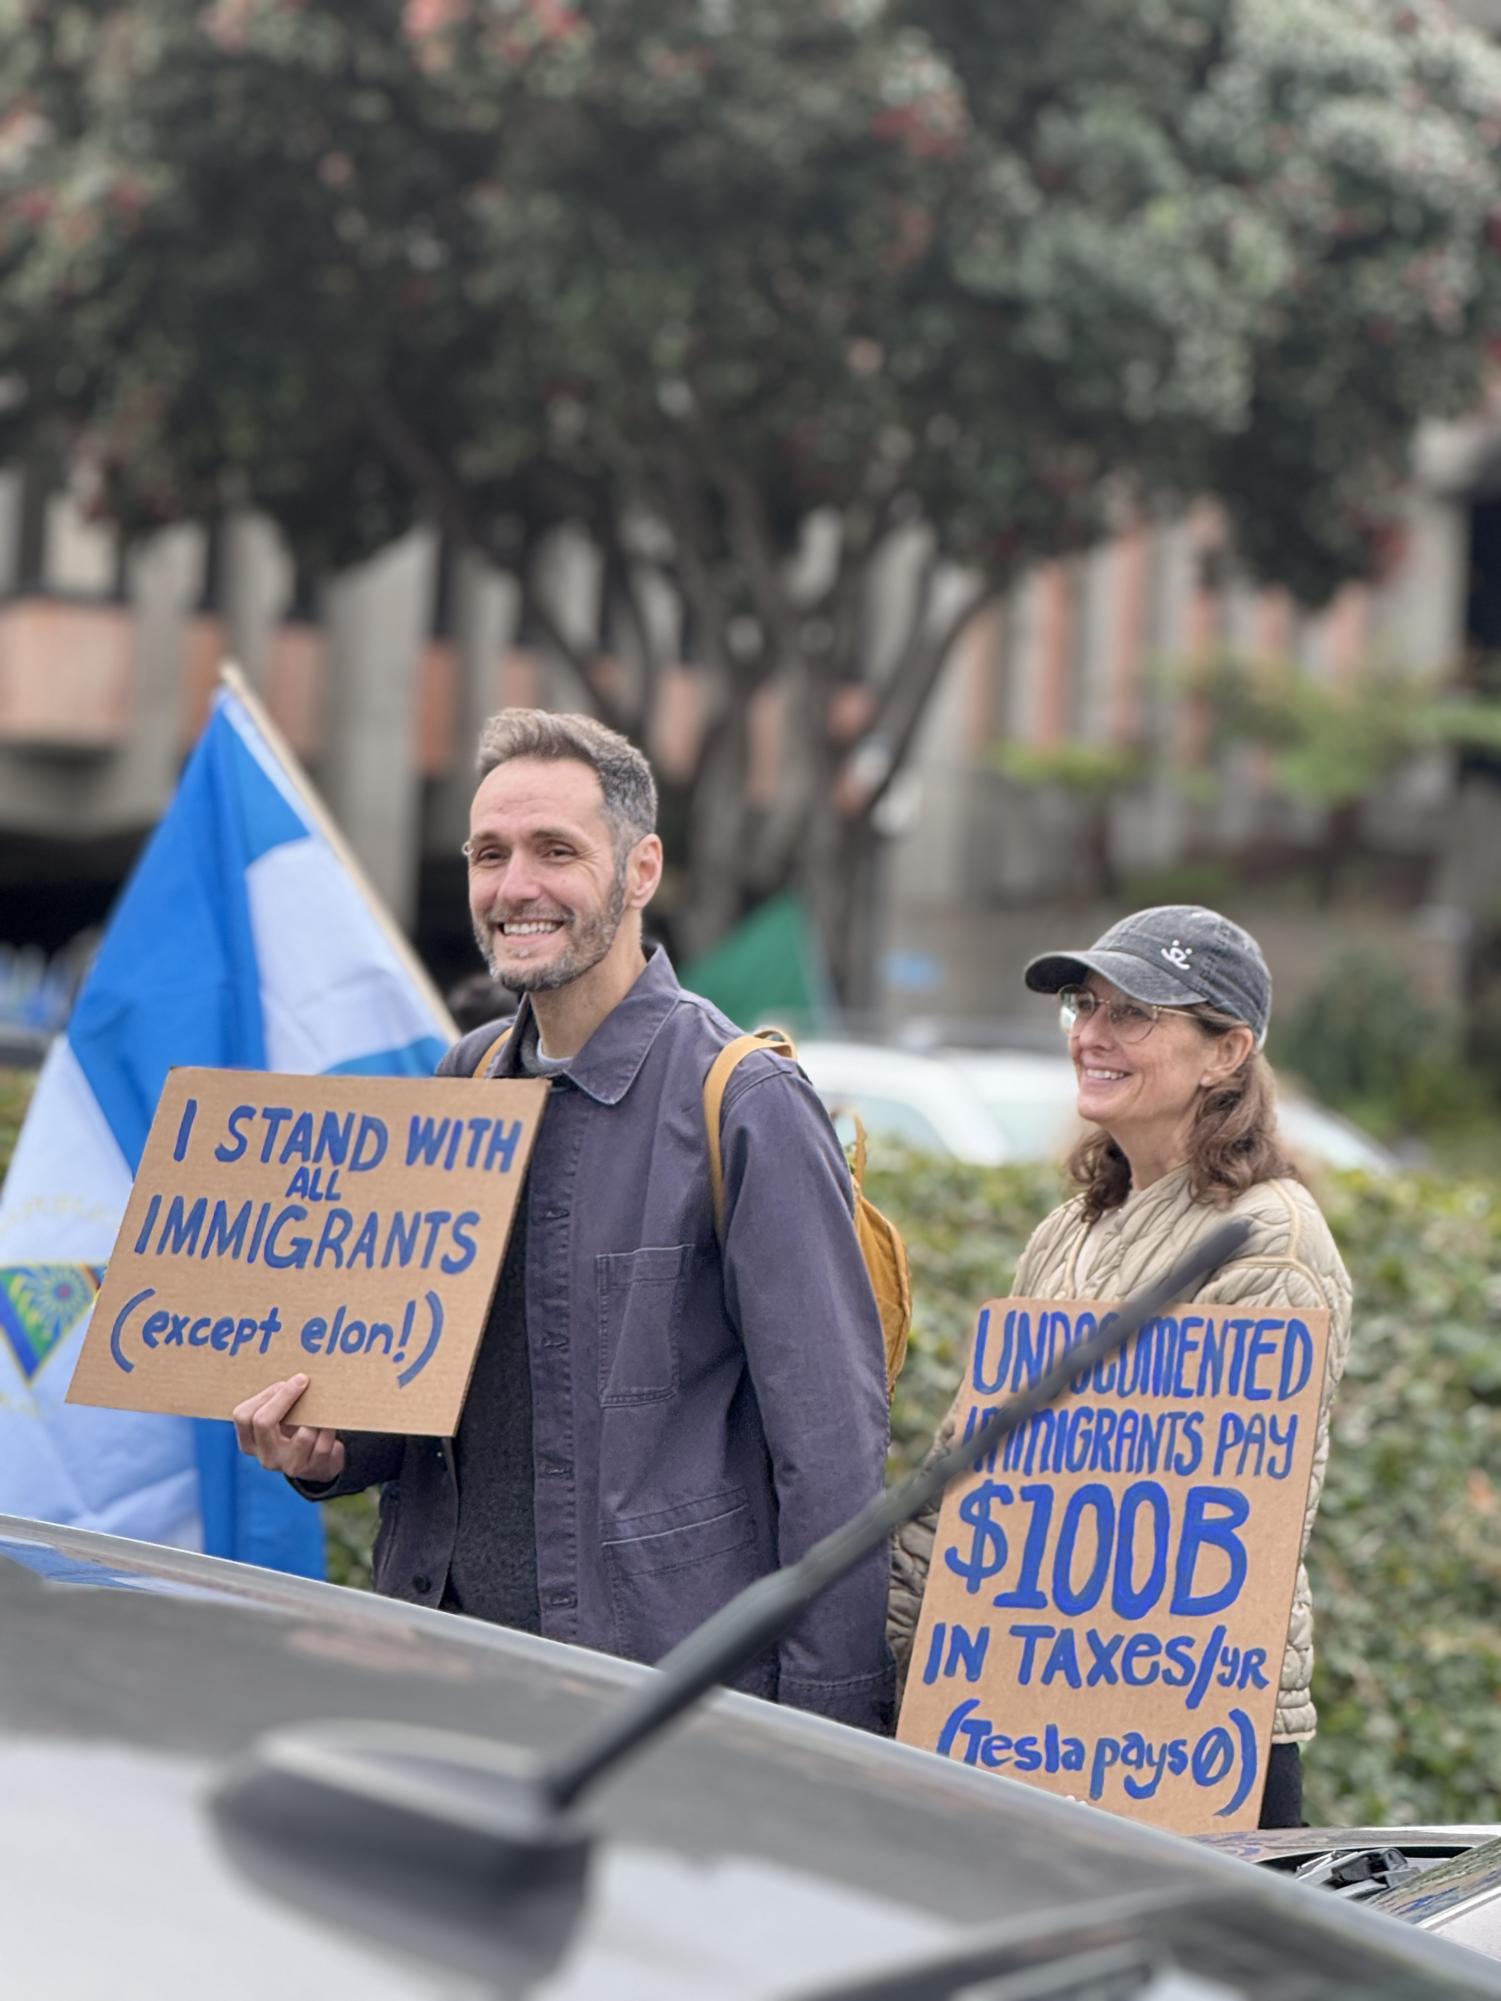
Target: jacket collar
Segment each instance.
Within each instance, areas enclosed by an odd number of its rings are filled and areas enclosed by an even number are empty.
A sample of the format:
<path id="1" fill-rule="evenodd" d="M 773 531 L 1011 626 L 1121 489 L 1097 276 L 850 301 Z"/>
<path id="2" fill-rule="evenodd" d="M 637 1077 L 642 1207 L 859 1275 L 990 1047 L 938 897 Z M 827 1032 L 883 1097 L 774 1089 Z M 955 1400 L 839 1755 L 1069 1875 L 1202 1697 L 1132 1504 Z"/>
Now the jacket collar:
<path id="1" fill-rule="evenodd" d="M 631 989 L 598 1027 L 585 1045 L 558 1073 L 603 1105 L 617 1105 L 631 1086 L 655 1038 L 684 995 L 665 951 L 659 946 L 647 946 L 647 964 Z M 531 996 L 523 996 L 495 1075 L 518 1075 L 519 1052 L 534 1019 Z"/>

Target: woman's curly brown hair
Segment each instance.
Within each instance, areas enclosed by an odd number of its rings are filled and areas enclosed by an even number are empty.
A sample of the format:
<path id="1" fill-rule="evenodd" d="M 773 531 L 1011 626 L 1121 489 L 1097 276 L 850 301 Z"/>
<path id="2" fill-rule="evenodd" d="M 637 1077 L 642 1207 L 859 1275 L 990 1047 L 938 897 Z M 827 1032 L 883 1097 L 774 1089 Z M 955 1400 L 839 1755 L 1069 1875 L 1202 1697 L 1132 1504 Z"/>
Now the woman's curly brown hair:
<path id="1" fill-rule="evenodd" d="M 1193 1200 L 1224 1208 L 1246 1189 L 1264 1180 L 1299 1177 L 1297 1169 L 1282 1147 L 1277 1128 L 1275 1084 L 1269 1063 L 1261 1052 L 1255 1050 L 1223 1083 L 1201 1093 L 1190 1134 L 1187 1159 Z M 1068 1173 L 1084 1194 L 1084 1216 L 1089 1223 L 1125 1202 L 1131 1188 L 1130 1166 L 1124 1153 L 1107 1132 L 1098 1128 L 1080 1140 L 1067 1161 Z M 1245 1024 L 1206 1004 L 1188 1011 L 1208 1037 L 1217 1038 Z"/>

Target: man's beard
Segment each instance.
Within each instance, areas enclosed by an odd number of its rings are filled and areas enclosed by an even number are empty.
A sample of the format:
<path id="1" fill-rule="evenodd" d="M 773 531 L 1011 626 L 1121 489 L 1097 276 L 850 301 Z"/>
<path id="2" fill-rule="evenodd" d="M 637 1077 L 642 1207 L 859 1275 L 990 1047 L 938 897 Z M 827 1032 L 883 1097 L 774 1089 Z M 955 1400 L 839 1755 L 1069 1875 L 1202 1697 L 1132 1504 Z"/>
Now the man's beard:
<path id="1" fill-rule="evenodd" d="M 509 964 L 501 960 L 490 920 L 475 920 L 475 938 L 492 978 L 518 994 L 559 990 L 586 974 L 607 955 L 618 933 L 625 909 L 626 873 L 623 865 L 618 867 L 604 908 L 585 918 L 569 917 L 563 921 L 569 940 L 562 951 L 542 965 Z M 527 921 L 525 912 L 509 912 L 509 921 Z"/>

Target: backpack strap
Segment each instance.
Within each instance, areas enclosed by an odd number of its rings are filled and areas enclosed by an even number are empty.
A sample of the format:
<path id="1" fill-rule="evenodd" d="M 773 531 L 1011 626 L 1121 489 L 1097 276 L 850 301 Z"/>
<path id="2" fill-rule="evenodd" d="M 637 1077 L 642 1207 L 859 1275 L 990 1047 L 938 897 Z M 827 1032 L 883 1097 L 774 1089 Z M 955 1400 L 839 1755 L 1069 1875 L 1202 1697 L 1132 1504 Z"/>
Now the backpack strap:
<path id="1" fill-rule="evenodd" d="M 862 1119 L 851 1110 L 847 1115 L 851 1120 L 854 1132 L 853 1159 L 851 1165 L 851 1176 L 855 1193 L 859 1196 L 863 1188 L 868 1155 L 868 1135 Z"/>
<path id="2" fill-rule="evenodd" d="M 720 1051 L 709 1071 L 704 1085 L 703 1104 L 708 1147 L 711 1196 L 716 1235 L 722 1238 L 724 1226 L 724 1184 L 721 1129 L 723 1100 L 732 1073 L 746 1057 L 762 1049 L 796 1060 L 795 1046 L 784 1030 L 769 1027 L 735 1038 Z"/>
<path id="3" fill-rule="evenodd" d="M 471 1073 L 473 1077 L 478 1078 L 486 1075 L 492 1062 L 498 1055 L 510 1036 L 513 1024 L 508 1024 L 486 1048 L 480 1060 L 474 1067 Z"/>

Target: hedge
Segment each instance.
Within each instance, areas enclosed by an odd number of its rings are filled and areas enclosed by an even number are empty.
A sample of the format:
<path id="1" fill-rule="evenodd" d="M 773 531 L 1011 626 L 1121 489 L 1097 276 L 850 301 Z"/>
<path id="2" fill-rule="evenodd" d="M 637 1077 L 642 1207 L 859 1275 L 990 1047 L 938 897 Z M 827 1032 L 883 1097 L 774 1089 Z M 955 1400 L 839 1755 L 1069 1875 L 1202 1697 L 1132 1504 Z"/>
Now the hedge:
<path id="1" fill-rule="evenodd" d="M 1501 1182 L 1332 1176 L 1318 1191 L 1356 1283 L 1355 1339 L 1337 1414 L 1329 1476 L 1310 1558 L 1318 1620 L 1319 1737 L 1305 1756 L 1309 1816 L 1329 1824 L 1501 1820 Z M 884 1159 L 870 1174 L 871 1196 L 900 1223 L 912 1252 L 917 1308 L 912 1351 L 893 1406 L 893 1469 L 918 1459 L 954 1390 L 978 1301 L 1007 1290 L 1020 1246 L 1060 1193 L 1050 1170 L 979 1170 L 919 1156 Z M 327 1508 L 330 1574 L 341 1582 L 366 1583 L 373 1508 L 362 1499 Z M 25 1080 L 0 1071 L 0 1169 L 4 1169 L 25 1095 Z"/>

